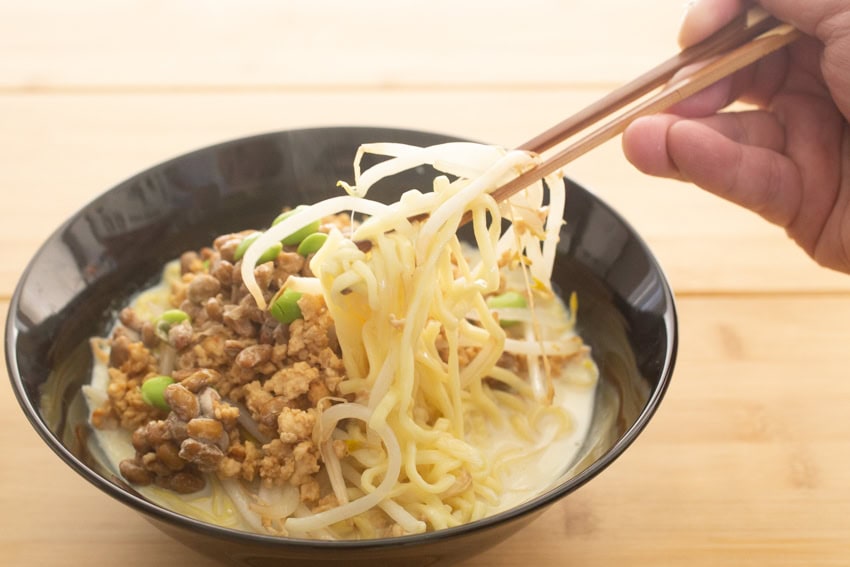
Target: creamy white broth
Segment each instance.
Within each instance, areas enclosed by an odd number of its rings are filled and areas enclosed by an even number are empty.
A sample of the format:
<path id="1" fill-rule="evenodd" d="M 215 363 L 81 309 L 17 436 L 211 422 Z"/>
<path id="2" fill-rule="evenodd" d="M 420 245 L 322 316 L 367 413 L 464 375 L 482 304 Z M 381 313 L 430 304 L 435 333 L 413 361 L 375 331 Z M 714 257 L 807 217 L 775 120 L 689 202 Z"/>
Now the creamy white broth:
<path id="1" fill-rule="evenodd" d="M 519 505 L 548 490 L 577 461 L 592 421 L 599 372 L 590 357 L 567 362 L 553 383 L 554 391 L 553 405 L 563 409 L 570 422 L 569 431 L 559 431 L 559 425 L 554 418 L 543 419 L 536 433 L 534 453 L 506 464 L 500 476 L 502 490 L 498 504 L 488 506 L 487 515 L 492 515 Z M 216 480 L 214 474 L 209 474 L 206 489 L 193 494 L 181 495 L 157 486 L 133 486 L 135 490 L 155 503 L 179 513 L 225 527 L 256 532 L 240 513 L 238 508 Z M 92 428 L 97 441 L 95 454 L 119 477 L 119 462 L 134 456 L 130 432 L 125 430 Z M 141 313 L 151 318 L 166 308 L 169 288 L 168 279 L 176 277 L 180 267 L 173 263 L 166 267 L 162 282 L 136 296 L 131 305 Z M 491 460 L 503 458 L 512 447 L 527 445 L 528 441 L 509 426 L 497 427 L 490 423 L 487 438 L 480 444 L 486 457 Z M 89 386 L 84 387 L 83 391 L 91 412 L 103 404 L 109 380 L 105 363 L 96 360 Z M 566 320 L 569 311 L 558 301 L 549 307 Z"/>
<path id="2" fill-rule="evenodd" d="M 568 433 L 541 445 L 541 450 L 534 457 L 518 462 L 503 475 L 504 490 L 501 501 L 498 506 L 493 508 L 492 513 L 504 511 L 523 503 L 551 488 L 556 481 L 576 462 L 587 437 L 593 415 L 596 387 L 577 386 L 559 382 L 555 386 L 555 403 L 565 409 L 572 419 L 573 429 Z M 494 436 L 494 447 L 497 451 L 500 447 L 498 440 L 504 432 L 497 432 Z M 541 438 L 546 439 L 553 435 L 552 428 L 542 432 Z M 589 369 L 588 374 L 593 374 Z"/>
<path id="3" fill-rule="evenodd" d="M 573 429 L 565 435 L 555 436 L 554 427 L 549 427 L 540 432 L 542 440 L 553 440 L 540 443 L 540 450 L 532 458 L 516 461 L 502 476 L 504 490 L 498 505 L 490 508 L 489 515 L 508 510 L 529 500 L 551 488 L 555 482 L 577 459 L 587 436 L 593 415 L 596 385 L 579 386 L 558 382 L 555 386 L 555 403 L 565 409 L 572 419 Z M 226 493 L 216 483 L 210 483 L 204 491 L 189 495 L 179 495 L 157 486 L 133 487 L 136 491 L 155 503 L 182 514 L 230 528 L 252 531 Z M 118 466 L 121 461 L 134 455 L 130 432 L 118 429 L 106 430 L 94 428 L 96 447 L 92 452 L 119 477 Z M 102 405 L 108 380 L 105 364 L 95 364 L 90 387 L 83 388 L 90 411 Z M 494 459 L 510 443 L 519 441 L 508 427 L 492 431 L 492 443 L 487 455 Z M 593 371 L 588 370 L 588 380 L 592 379 Z"/>

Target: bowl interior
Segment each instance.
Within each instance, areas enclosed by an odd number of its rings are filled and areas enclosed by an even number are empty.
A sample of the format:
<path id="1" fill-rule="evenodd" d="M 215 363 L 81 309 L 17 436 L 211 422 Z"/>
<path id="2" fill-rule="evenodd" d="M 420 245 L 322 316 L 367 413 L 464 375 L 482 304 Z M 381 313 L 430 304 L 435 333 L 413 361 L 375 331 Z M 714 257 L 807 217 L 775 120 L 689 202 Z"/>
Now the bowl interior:
<path id="1" fill-rule="evenodd" d="M 168 161 L 131 178 L 89 203 L 55 232 L 37 253 L 21 280 L 11 305 L 6 338 L 7 363 L 18 399 L 36 429 L 59 456 L 95 485 L 144 512 L 171 523 L 194 522 L 164 511 L 135 494 L 92 456 L 87 447 L 87 410 L 79 388 L 90 379 L 92 362 L 88 339 L 105 333 L 118 310 L 132 294 L 158 279 L 162 265 L 186 250 L 209 244 L 215 236 L 230 231 L 267 226 L 281 207 L 313 202 L 339 193 L 336 180 L 352 180 L 352 159 L 359 143 L 389 140 L 425 146 L 453 139 L 435 134 L 376 128 L 328 128 L 274 133 L 220 144 Z M 601 376 L 591 430 L 580 457 L 551 489 L 525 505 L 481 522 L 484 527 L 517 518 L 557 499 L 586 482 L 616 458 L 642 429 L 660 401 L 671 374 L 676 350 L 676 318 L 672 295 L 663 274 L 643 241 L 620 216 L 582 187 L 568 181 L 566 223 L 561 234 L 553 283 L 566 295 L 575 290 L 579 297 L 579 331 L 593 351 Z M 395 200 L 399 190 L 429 186 L 432 172 L 420 167 L 374 189 L 370 196 L 386 201 Z M 455 529 L 458 535 L 478 528 L 474 525 Z"/>

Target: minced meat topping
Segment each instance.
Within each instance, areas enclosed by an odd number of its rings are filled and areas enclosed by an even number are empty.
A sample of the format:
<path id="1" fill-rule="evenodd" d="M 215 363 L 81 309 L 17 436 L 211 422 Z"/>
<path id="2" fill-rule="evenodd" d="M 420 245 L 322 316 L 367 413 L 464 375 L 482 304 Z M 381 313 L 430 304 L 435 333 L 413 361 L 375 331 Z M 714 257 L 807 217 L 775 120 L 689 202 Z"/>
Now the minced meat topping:
<path id="1" fill-rule="evenodd" d="M 135 456 L 120 463 L 119 470 L 126 480 L 137 485 L 153 484 L 185 494 L 204 488 L 206 473 L 252 481 L 257 478 L 269 485 L 290 484 L 299 488 L 302 500 L 311 507 L 328 507 L 316 477 L 321 465 L 321 455 L 311 436 L 320 406 L 339 396 L 337 388 L 345 373 L 333 323 L 321 296 L 303 295 L 297 302 L 303 316 L 288 324 L 278 322 L 269 312 L 259 309 L 240 279 L 241 261 L 234 258 L 238 246 L 251 231 L 219 236 L 210 247 L 184 253 L 180 259 L 180 278 L 171 285 L 167 309 L 178 309 L 189 317 L 164 329 L 127 307 L 120 314 L 120 322 L 106 342 L 108 374 L 107 401 L 93 412 L 92 423 L 99 428 L 120 427 L 131 431 Z M 275 259 L 256 266 L 255 275 L 267 300 L 272 299 L 290 275 L 310 276 L 309 259 L 285 246 Z M 164 373 L 174 380 L 162 393 L 168 410 L 149 403 L 143 394 L 143 383 Z M 348 221 L 344 218 L 332 218 L 335 227 Z M 341 442 L 334 450 L 341 455 L 346 449 Z"/>

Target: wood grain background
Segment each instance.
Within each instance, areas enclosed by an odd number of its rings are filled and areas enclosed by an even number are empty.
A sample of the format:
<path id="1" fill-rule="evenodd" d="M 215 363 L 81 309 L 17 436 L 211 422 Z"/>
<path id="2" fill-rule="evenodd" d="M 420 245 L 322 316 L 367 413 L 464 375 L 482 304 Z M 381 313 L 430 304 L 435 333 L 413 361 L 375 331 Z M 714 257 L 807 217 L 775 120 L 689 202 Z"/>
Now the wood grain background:
<path id="1" fill-rule="evenodd" d="M 5 314 L 18 277 L 43 240 L 69 215 L 105 189 L 154 163 L 217 141 L 273 130 L 329 125 L 373 125 L 426 129 L 507 145 L 517 144 L 676 52 L 675 34 L 684 9 L 681 0 L 530 0 L 526 2 L 362 0 L 214 1 L 94 0 L 81 2 L 0 0 L 0 251 L 0 310 Z M 643 177 L 624 160 L 617 139 L 568 167 L 568 173 L 618 209 L 644 236 L 657 255 L 676 292 L 680 314 L 680 352 L 673 384 L 656 418 L 632 448 L 598 479 L 557 505 L 526 530 L 465 565 L 648 565 L 850 565 L 850 440 L 848 367 L 850 276 L 819 268 L 775 226 L 686 184 Z M 139 516 L 102 495 L 67 468 L 40 441 L 19 410 L 9 387 L 0 385 L 0 556 L 4 565 L 92 565 L 120 555 L 125 566 L 213 564 L 161 534 Z"/>

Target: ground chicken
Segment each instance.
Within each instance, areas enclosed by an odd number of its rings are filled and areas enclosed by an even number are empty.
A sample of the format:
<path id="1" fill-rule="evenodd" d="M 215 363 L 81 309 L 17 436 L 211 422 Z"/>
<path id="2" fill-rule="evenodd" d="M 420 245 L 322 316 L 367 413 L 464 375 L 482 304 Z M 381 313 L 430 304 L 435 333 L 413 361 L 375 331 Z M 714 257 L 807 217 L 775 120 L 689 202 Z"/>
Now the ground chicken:
<path id="1" fill-rule="evenodd" d="M 280 440 L 289 443 L 296 443 L 310 438 L 316 421 L 315 413 L 311 410 L 305 411 L 284 407 L 278 417 L 278 428 Z"/>
<path id="2" fill-rule="evenodd" d="M 303 317 L 289 324 L 281 324 L 266 311 L 259 309 L 241 281 L 241 260 L 234 259 L 237 247 L 252 230 L 221 236 L 210 247 L 184 253 L 180 259 L 180 278 L 172 283 L 167 308 L 179 307 L 189 318 L 166 329 L 166 333 L 154 333 L 154 321 L 147 321 L 130 307 L 122 311 L 119 324 L 108 341 L 97 349 L 109 367 L 108 401 L 93 413 L 92 421 L 96 427 L 119 426 L 132 431 L 136 456 L 121 463 L 120 470 L 126 480 L 137 485 L 154 484 L 183 493 L 203 489 L 207 473 L 251 482 L 258 477 L 272 486 L 288 483 L 299 488 L 302 500 L 312 507 L 328 507 L 336 500 L 323 493 L 316 475 L 321 467 L 321 455 L 312 438 L 319 405 L 339 395 L 337 388 L 345 373 L 332 320 L 321 296 L 303 295 L 299 302 Z M 306 259 L 287 246 L 273 261 L 257 266 L 254 274 L 268 301 L 291 275 L 311 276 Z M 140 392 L 144 380 L 161 372 L 159 358 L 168 351 L 173 358 L 171 374 L 175 381 L 162 393 L 171 411 L 164 411 L 145 402 Z M 348 221 L 344 215 L 325 226 L 345 226 Z M 333 444 L 337 456 L 345 453 L 345 445 Z"/>
<path id="3" fill-rule="evenodd" d="M 320 374 L 318 369 L 303 362 L 296 362 L 296 363 L 277 372 L 263 384 L 263 388 L 268 391 L 282 397 L 287 401 L 292 400 L 308 392 L 311 383 L 319 378 Z"/>

